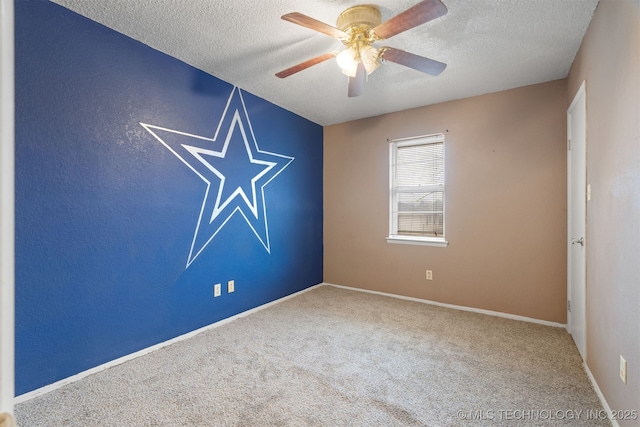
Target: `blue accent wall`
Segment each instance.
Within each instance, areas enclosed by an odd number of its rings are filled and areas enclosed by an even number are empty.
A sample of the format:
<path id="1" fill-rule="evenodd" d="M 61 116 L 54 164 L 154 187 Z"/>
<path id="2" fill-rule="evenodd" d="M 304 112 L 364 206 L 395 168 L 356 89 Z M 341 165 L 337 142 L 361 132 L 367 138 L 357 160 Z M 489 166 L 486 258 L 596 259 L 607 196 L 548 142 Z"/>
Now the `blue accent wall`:
<path id="1" fill-rule="evenodd" d="M 322 127 L 66 9 L 47 1 L 20 1 L 16 3 L 16 393 L 20 395 L 91 368 L 322 282 L 322 136 Z M 222 296 L 213 299 L 213 284 L 222 283 Z M 234 279 L 235 293 L 226 293 L 226 281 Z"/>

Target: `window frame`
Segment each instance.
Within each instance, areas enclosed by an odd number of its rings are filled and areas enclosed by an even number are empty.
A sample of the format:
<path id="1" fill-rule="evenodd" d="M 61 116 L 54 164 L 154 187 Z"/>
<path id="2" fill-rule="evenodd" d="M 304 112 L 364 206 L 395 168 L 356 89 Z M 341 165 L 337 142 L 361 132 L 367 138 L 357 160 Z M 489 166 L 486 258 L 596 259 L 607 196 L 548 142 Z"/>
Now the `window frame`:
<path id="1" fill-rule="evenodd" d="M 443 232 L 441 237 L 432 237 L 412 235 L 401 235 L 397 234 L 398 213 L 396 208 L 398 191 L 396 185 L 397 151 L 399 147 L 403 147 L 438 143 L 442 143 L 443 157 L 443 174 L 446 170 L 446 154 L 445 135 L 441 133 L 405 138 L 389 140 L 389 233 L 386 239 L 388 243 L 392 243 L 444 247 L 448 246 L 448 242 L 445 238 L 446 234 L 446 174 L 445 179 L 442 185 L 428 186 L 420 187 L 420 192 L 429 191 L 437 191 L 443 193 L 443 206 L 442 210 L 443 224 Z"/>

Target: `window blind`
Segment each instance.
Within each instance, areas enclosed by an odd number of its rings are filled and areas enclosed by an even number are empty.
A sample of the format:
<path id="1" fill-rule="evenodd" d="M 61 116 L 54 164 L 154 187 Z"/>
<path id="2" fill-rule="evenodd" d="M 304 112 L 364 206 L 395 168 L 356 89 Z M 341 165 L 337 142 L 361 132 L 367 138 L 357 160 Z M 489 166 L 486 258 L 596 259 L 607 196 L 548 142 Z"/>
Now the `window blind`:
<path id="1" fill-rule="evenodd" d="M 391 235 L 444 238 L 444 135 L 439 135 L 432 136 L 394 142 L 392 165 L 393 170 L 391 188 Z"/>

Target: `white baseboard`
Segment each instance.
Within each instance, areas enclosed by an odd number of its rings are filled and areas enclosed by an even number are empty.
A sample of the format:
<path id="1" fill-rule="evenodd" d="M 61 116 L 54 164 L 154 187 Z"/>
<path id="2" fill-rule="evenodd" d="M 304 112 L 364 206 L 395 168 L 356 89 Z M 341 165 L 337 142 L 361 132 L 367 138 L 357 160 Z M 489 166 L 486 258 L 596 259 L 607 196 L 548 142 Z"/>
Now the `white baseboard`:
<path id="1" fill-rule="evenodd" d="M 15 397 L 14 403 L 18 404 L 40 396 L 109 368 L 148 354 L 172 344 L 192 337 L 203 332 L 223 325 L 239 318 L 244 317 L 321 286 L 333 286 L 339 288 L 385 296 L 444 307 L 489 315 L 557 327 L 566 327 L 566 325 L 532 318 L 487 310 L 449 304 L 399 295 L 345 286 L 323 282 L 300 291 L 235 315 L 198 329 L 108 362 L 24 394 Z M 585 365 L 586 369 L 595 388 L 609 414 L 609 409 L 593 378 Z M 614 419 L 614 427 L 616 427 Z"/>
<path id="2" fill-rule="evenodd" d="M 521 321 L 540 324 L 548 326 L 566 328 L 567 325 L 528 317 L 493 311 L 475 308 L 444 303 L 423 299 L 382 292 L 350 287 L 324 282 L 321 284 L 349 290 L 357 291 L 390 297 L 433 305 L 459 310 L 477 313 Z"/>
<path id="3" fill-rule="evenodd" d="M 620 427 L 620 425 L 616 419 L 612 419 L 611 415 L 612 411 L 600 389 L 586 362 L 582 364 L 591 383 L 597 394 L 597 395 L 601 402 L 613 427 Z"/>
<path id="4" fill-rule="evenodd" d="M 248 310 L 206 326 L 168 340 L 124 356 L 58 381 L 21 395 L 15 397 L 14 404 L 19 404 L 34 398 L 38 397 L 69 384 L 76 382 L 91 375 L 134 359 L 145 355 L 175 343 L 189 338 L 208 330 L 219 327 L 232 321 L 249 315 L 316 288 L 324 284 L 320 283 L 281 298 Z"/>

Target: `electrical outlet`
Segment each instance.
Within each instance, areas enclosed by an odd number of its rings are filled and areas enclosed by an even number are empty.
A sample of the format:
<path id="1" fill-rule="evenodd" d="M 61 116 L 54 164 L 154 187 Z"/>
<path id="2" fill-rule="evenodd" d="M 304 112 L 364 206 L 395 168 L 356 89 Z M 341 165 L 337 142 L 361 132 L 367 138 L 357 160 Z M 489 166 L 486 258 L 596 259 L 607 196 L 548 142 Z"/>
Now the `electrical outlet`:
<path id="1" fill-rule="evenodd" d="M 229 280 L 228 283 L 228 293 L 233 293 L 235 285 L 234 280 Z"/>
<path id="2" fill-rule="evenodd" d="M 627 382 L 627 361 L 622 357 L 624 356 L 620 355 L 620 370 L 619 374 L 622 381 L 626 384 Z"/>
<path id="3" fill-rule="evenodd" d="M 433 280 L 433 277 L 432 270 L 426 270 L 426 280 Z"/>
<path id="4" fill-rule="evenodd" d="M 221 294 L 221 283 L 220 285 L 219 283 L 214 285 L 214 297 L 219 297 Z"/>

